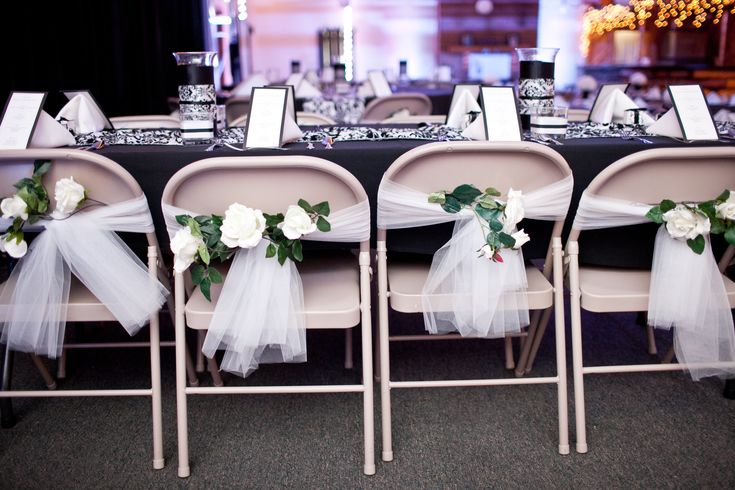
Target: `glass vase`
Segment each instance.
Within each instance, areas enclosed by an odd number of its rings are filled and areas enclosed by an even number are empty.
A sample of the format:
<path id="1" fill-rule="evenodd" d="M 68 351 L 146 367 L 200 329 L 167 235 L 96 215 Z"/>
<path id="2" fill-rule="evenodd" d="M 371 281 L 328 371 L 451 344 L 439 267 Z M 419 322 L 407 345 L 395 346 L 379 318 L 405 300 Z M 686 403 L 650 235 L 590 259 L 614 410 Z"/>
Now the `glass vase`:
<path id="1" fill-rule="evenodd" d="M 555 58 L 559 50 L 558 48 L 517 48 L 516 51 L 518 55 L 520 68 L 520 74 L 518 88 L 520 117 L 523 129 L 530 129 L 530 114 L 538 107 L 553 107 L 555 94 L 554 83 Z"/>
<path id="2" fill-rule="evenodd" d="M 215 138 L 217 110 L 214 80 L 214 66 L 215 52 L 201 51 L 203 52 L 177 52 L 173 53 L 176 60 L 178 72 L 179 111 L 182 140 L 184 144 L 194 144 L 211 143 Z"/>

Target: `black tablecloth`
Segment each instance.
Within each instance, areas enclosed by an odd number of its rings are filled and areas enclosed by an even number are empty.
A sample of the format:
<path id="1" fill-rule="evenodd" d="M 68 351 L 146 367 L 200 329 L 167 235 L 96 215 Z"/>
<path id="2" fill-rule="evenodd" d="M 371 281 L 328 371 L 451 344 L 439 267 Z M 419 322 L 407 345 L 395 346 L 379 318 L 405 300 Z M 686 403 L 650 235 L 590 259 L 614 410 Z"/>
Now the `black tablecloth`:
<path id="1" fill-rule="evenodd" d="M 243 152 L 222 148 L 206 152 L 207 145 L 179 146 L 110 146 L 102 149 L 99 153 L 121 164 L 137 179 L 148 198 L 160 241 L 164 244 L 168 242 L 160 208 L 160 198 L 167 181 L 176 171 L 189 163 L 205 158 L 227 156 L 284 155 L 307 155 L 327 159 L 340 165 L 355 175 L 365 188 L 371 203 L 373 226 L 375 231 L 375 208 L 379 183 L 385 170 L 402 154 L 411 149 L 430 142 L 409 140 L 337 142 L 332 149 L 326 149 L 320 144 L 310 151 L 305 144 L 288 144 L 285 150 L 250 150 Z M 572 168 L 575 182 L 573 199 L 566 228 L 568 230 L 583 190 L 598 173 L 616 160 L 635 152 L 653 148 L 694 146 L 662 137 L 650 137 L 654 144 L 644 144 L 635 140 L 626 141 L 615 138 L 597 138 L 566 140 L 563 146 L 551 147 L 564 157 Z M 636 243 L 634 247 L 618 229 L 584 232 L 581 241 L 581 257 L 586 263 L 604 265 L 626 265 L 634 267 L 644 267 L 650 264 L 655 224 L 635 226 Z M 425 228 L 417 239 L 416 230 L 390 232 L 388 245 L 394 250 L 419 253 L 432 253 L 447 240 L 451 232 L 451 224 Z M 523 248 L 526 257 L 543 257 L 545 253 L 542 236 L 550 229 L 547 223 L 524 223 L 524 227 L 534 239 Z M 701 143 L 702 146 L 722 145 L 722 143 Z"/>

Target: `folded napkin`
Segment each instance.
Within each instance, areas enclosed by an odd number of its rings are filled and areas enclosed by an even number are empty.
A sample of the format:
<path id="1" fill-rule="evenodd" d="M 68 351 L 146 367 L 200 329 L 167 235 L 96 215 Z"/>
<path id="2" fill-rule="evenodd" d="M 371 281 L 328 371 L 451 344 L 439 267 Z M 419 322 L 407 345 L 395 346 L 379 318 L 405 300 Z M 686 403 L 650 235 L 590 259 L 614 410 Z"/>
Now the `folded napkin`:
<path id="1" fill-rule="evenodd" d="M 711 105 L 718 105 L 723 104 L 724 100 L 723 99 L 717 92 L 713 91 L 710 91 L 706 96 L 707 103 Z"/>
<path id="2" fill-rule="evenodd" d="M 735 114 L 724 108 L 721 108 L 718 112 L 714 114 L 713 119 L 717 122 L 735 122 Z"/>
<path id="3" fill-rule="evenodd" d="M 644 98 L 650 101 L 660 101 L 662 98 L 662 93 L 659 87 L 657 86 L 652 86 L 647 92 Z"/>
<path id="4" fill-rule="evenodd" d="M 476 118 L 474 122 L 473 122 L 462 132 L 462 136 L 466 137 L 472 140 L 481 141 L 486 141 L 485 126 L 484 117 L 480 116 Z"/>
<path id="5" fill-rule="evenodd" d="M 376 96 L 373 90 L 372 85 L 369 81 L 363 81 L 359 86 L 356 93 L 356 96 L 366 98 Z"/>
<path id="6" fill-rule="evenodd" d="M 473 112 L 478 113 L 478 118 L 481 119 L 482 109 L 477 101 L 468 90 L 462 90 L 452 108 L 448 116 L 446 126 L 462 130 L 468 128 L 471 122 L 469 113 Z M 483 130 L 483 140 L 484 138 L 484 128 Z"/>
<path id="7" fill-rule="evenodd" d="M 38 121 L 30 142 L 29 148 L 52 148 L 66 146 L 72 146 L 76 145 L 76 141 L 73 135 L 57 121 L 44 111 L 41 111 Z"/>
<path id="8" fill-rule="evenodd" d="M 656 135 L 678 138 L 684 138 L 678 118 L 676 114 L 675 109 L 671 108 L 654 123 L 646 128 L 648 133 Z"/>
<path id="9" fill-rule="evenodd" d="M 255 73 L 244 81 L 239 84 L 231 91 L 231 95 L 235 96 L 244 97 L 250 97 L 253 87 L 261 87 L 266 86 L 270 83 L 263 74 L 259 73 Z"/>
<path id="10" fill-rule="evenodd" d="M 281 140 L 282 144 L 297 141 L 303 137 L 303 133 L 294 119 L 290 117 L 285 117 L 284 120 L 283 134 Z"/>
<path id="11" fill-rule="evenodd" d="M 322 95 L 321 91 L 319 90 L 306 79 L 302 79 L 297 88 L 296 87 L 295 98 L 308 98 L 321 97 Z"/>
<path id="12" fill-rule="evenodd" d="M 644 73 L 640 72 L 635 72 L 630 75 L 629 79 L 629 83 L 634 86 L 638 88 L 643 87 L 648 84 L 648 78 Z"/>
<path id="13" fill-rule="evenodd" d="M 68 121 L 67 128 L 77 133 L 82 134 L 90 133 L 100 131 L 109 126 L 108 122 L 104 115 L 96 104 L 85 94 L 78 94 L 71 99 L 60 111 L 56 117 L 57 122 L 63 118 Z"/>
<path id="14" fill-rule="evenodd" d="M 609 123 L 613 122 L 620 123 L 624 122 L 625 111 L 629 109 L 635 109 L 639 108 L 634 101 L 619 89 L 615 89 L 608 94 L 604 99 L 598 100 L 590 115 L 590 121 L 598 123 Z M 642 124 L 647 125 L 653 123 L 653 119 L 644 112 L 641 116 Z"/>
<path id="15" fill-rule="evenodd" d="M 316 87 L 319 86 L 320 82 L 319 76 L 317 74 L 315 70 L 308 70 L 305 75 L 304 79 Z"/>

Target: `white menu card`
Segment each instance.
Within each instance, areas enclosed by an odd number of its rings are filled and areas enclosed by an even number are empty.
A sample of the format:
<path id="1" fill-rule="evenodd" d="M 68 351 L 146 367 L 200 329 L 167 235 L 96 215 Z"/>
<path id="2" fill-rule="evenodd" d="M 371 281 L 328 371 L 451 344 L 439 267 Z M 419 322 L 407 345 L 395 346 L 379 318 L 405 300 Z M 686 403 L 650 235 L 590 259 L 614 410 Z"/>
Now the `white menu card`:
<path id="1" fill-rule="evenodd" d="M 373 70 L 368 72 L 368 77 L 369 81 L 372 85 L 373 91 L 376 97 L 384 97 L 392 95 L 392 90 L 385 75 L 382 71 L 378 70 Z"/>
<path id="2" fill-rule="evenodd" d="M 719 135 L 708 106 L 703 91 L 699 85 L 670 85 L 668 89 L 682 132 L 683 138 L 687 140 L 719 140 Z"/>
<path id="3" fill-rule="evenodd" d="M 588 122 L 594 121 L 595 119 L 599 119 L 600 113 L 605 111 L 607 100 L 615 90 L 619 90 L 624 93 L 628 90 L 629 84 L 627 83 L 620 83 L 618 84 L 602 84 L 599 88 L 596 96 L 593 102 L 588 118 Z"/>
<path id="4" fill-rule="evenodd" d="M 47 92 L 11 92 L 0 119 L 0 149 L 26 149 L 30 142 L 46 97 Z"/>
<path id="5" fill-rule="evenodd" d="M 522 141 L 522 132 L 518 110 L 518 105 L 513 87 L 486 87 L 482 86 L 480 92 L 481 103 L 485 127 L 485 135 L 488 141 Z"/>
<path id="6" fill-rule="evenodd" d="M 73 99 L 76 95 L 81 95 L 87 100 L 88 104 L 101 120 L 105 121 L 104 129 L 114 129 L 113 125 L 96 100 L 89 90 L 63 90 L 62 92 L 67 98 L 69 100 Z"/>
<path id="7" fill-rule="evenodd" d="M 288 94 L 288 89 L 283 87 L 272 87 L 253 87 L 251 95 L 251 104 L 247 121 L 244 148 L 276 148 L 281 147 Z"/>
<path id="8" fill-rule="evenodd" d="M 285 88 L 288 90 L 286 111 L 289 116 L 295 121 L 297 120 L 295 98 L 295 87 L 292 85 L 271 85 L 272 87 L 279 88 Z"/>
<path id="9" fill-rule="evenodd" d="M 452 96 L 450 102 L 449 108 L 447 114 L 447 120 L 444 120 L 447 124 L 449 116 L 452 112 L 452 110 L 464 91 L 469 92 L 474 99 L 477 100 L 479 96 L 480 90 L 480 84 L 455 84 L 453 90 Z"/>

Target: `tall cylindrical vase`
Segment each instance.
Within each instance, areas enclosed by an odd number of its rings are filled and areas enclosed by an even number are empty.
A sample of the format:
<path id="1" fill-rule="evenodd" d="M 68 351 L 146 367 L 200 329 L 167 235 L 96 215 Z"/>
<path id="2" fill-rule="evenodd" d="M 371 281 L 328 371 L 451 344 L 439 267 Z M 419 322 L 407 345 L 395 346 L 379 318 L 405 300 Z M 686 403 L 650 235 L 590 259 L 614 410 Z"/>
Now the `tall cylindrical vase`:
<path id="1" fill-rule="evenodd" d="M 216 52 L 175 52 L 174 55 L 177 63 L 178 75 L 179 108 L 182 139 L 184 144 L 210 143 L 214 138 L 215 134 L 217 108 L 214 81 L 214 68 L 213 64 Z"/>
<path id="2" fill-rule="evenodd" d="M 554 87 L 554 79 L 555 57 L 560 49 L 554 48 L 516 48 L 519 60 L 520 74 L 518 88 L 520 115 L 523 129 L 530 129 L 530 116 L 536 107 L 553 107 L 555 94 Z"/>

